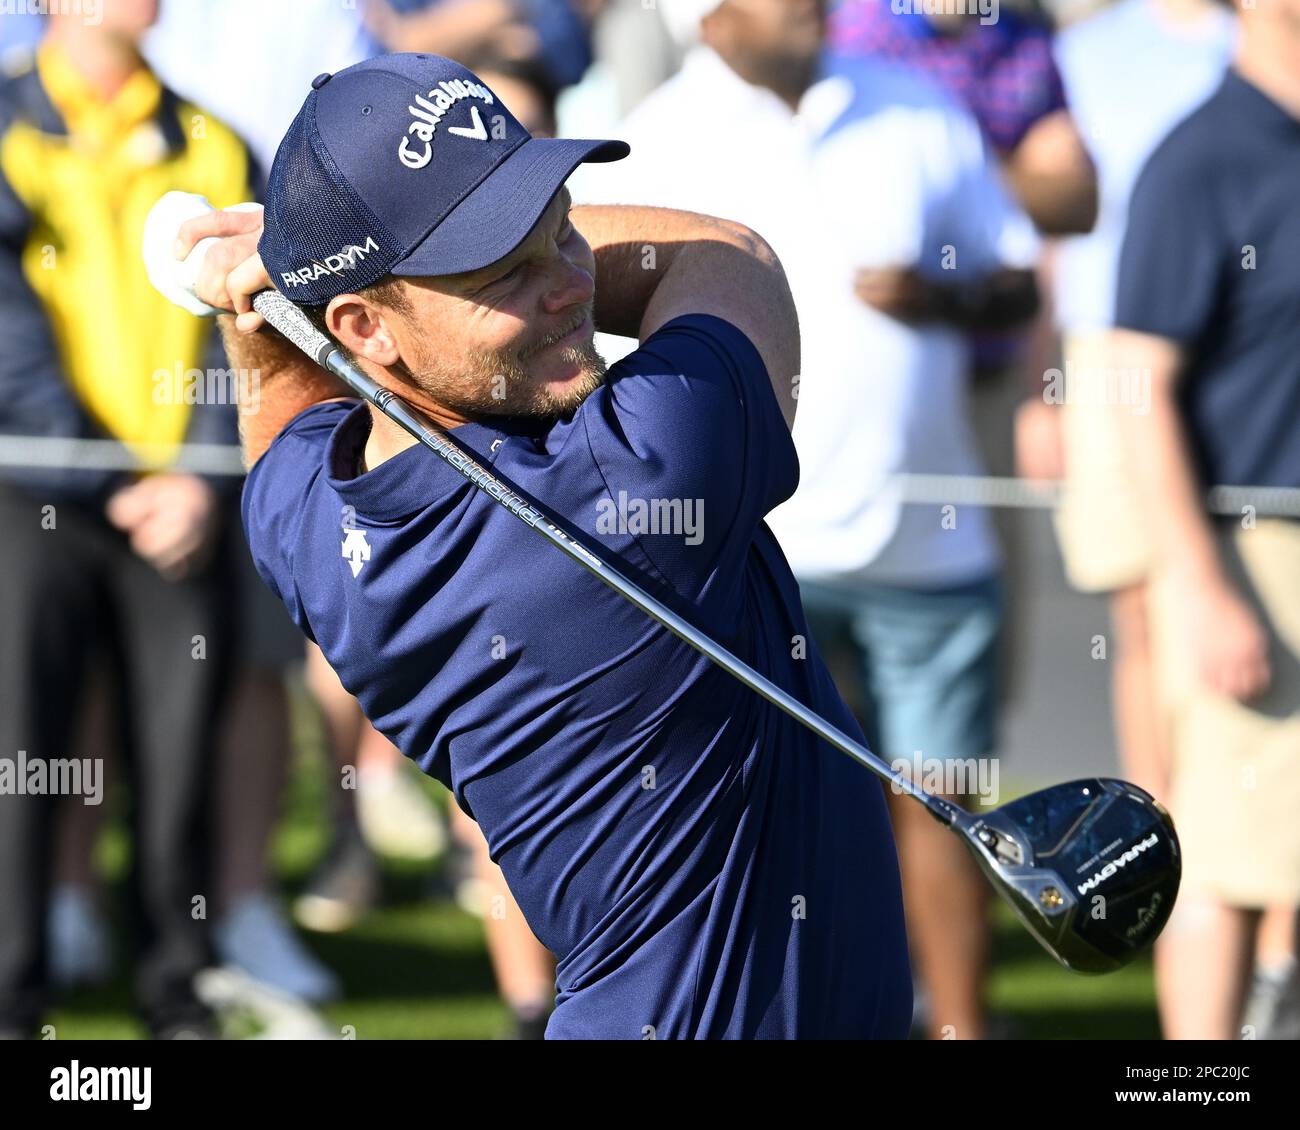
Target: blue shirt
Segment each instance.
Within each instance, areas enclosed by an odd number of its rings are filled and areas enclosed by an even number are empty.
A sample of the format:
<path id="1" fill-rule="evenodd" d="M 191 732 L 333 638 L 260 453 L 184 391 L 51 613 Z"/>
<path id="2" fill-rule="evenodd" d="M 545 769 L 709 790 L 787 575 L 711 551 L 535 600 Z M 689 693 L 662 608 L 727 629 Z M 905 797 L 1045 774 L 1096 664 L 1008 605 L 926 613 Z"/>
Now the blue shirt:
<path id="1" fill-rule="evenodd" d="M 1115 313 L 1116 326 L 1171 339 L 1184 346 L 1189 360 L 1178 393 L 1192 453 L 1202 484 L 1300 487 L 1300 258 L 1300 121 L 1231 69 L 1213 96 L 1172 131 L 1142 171 L 1133 194 L 1120 264 Z"/>
<path id="2" fill-rule="evenodd" d="M 479 824 L 533 932 L 557 957 L 557 1003 L 548 1036 L 617 1038 L 904 1036 L 910 1019 L 911 992 L 896 859 L 879 782 L 626 602 L 430 452 L 414 446 L 358 477 L 354 470 L 371 426 L 368 405 L 339 402 L 312 407 L 289 424 L 250 474 L 244 497 L 245 524 L 256 565 L 382 732 L 451 791 Z M 618 364 L 569 421 L 543 425 L 508 419 L 462 425 L 450 433 L 522 495 L 537 502 L 620 568 L 753 666 L 855 737 L 862 737 L 809 638 L 794 579 L 762 517 L 797 486 L 797 459 L 761 358 L 747 336 L 716 316 L 688 315 L 674 319 Z M 664 521 L 676 502 L 681 522 Z"/>
<path id="3" fill-rule="evenodd" d="M 1091 232 L 1061 241 L 1054 293 L 1057 324 L 1072 332 L 1109 328 L 1114 310 L 1115 283 L 1131 191 L 1144 164 L 1170 130 L 1216 90 L 1229 63 L 1236 39 L 1236 20 L 1229 7 L 1210 6 L 1191 24 L 1171 22 L 1156 0 L 1124 0 L 1065 28 L 1056 40 L 1056 53 L 1073 115 L 1097 170 L 1099 195 L 1098 217 Z"/>

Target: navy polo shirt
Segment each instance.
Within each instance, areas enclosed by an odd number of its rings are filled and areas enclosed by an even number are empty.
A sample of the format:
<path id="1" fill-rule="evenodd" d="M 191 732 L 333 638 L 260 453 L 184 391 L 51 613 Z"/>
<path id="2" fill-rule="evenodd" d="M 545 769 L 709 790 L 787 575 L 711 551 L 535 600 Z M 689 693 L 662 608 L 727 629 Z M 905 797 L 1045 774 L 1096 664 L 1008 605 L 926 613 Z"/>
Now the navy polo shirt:
<path id="1" fill-rule="evenodd" d="M 896 857 L 879 782 L 630 605 L 427 450 L 417 445 L 358 477 L 355 471 L 372 419 L 365 403 L 337 402 L 313 407 L 292 420 L 253 469 L 244 493 L 244 521 L 256 566 L 383 734 L 451 791 L 478 823 L 534 933 L 557 957 L 557 1007 L 547 1030 L 551 1038 L 902 1037 L 911 1019 L 911 990 Z M 505 419 L 459 426 L 450 434 L 523 496 L 537 502 L 630 576 L 768 677 L 859 739 L 861 734 L 812 645 L 791 572 L 762 518 L 797 486 L 797 459 L 761 358 L 745 334 L 713 315 L 675 318 L 619 363 L 570 420 L 544 426 Z"/>
<path id="2" fill-rule="evenodd" d="M 1119 273 L 1115 325 L 1175 340 L 1186 349 L 1189 363 L 1178 394 L 1201 483 L 1300 488 L 1300 122 L 1231 69 L 1213 96 L 1174 129 L 1144 167 L 1132 197 Z"/>

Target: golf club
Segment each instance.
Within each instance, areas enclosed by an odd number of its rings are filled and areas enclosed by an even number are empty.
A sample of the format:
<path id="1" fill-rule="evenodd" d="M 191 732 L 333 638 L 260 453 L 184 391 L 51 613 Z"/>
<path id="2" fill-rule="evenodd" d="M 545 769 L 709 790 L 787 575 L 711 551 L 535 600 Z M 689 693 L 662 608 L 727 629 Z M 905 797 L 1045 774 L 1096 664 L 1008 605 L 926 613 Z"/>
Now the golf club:
<path id="1" fill-rule="evenodd" d="M 624 575 L 503 481 L 445 432 L 353 365 L 335 343 L 315 328 L 300 309 L 274 289 L 255 295 L 252 306 L 285 338 L 565 554 L 671 632 L 834 747 L 924 805 L 937 820 L 961 836 L 989 880 L 1047 951 L 1067 968 L 1086 973 L 1108 972 L 1123 966 L 1155 939 L 1170 915 L 1178 889 L 1181 865 L 1177 836 L 1168 813 L 1143 790 L 1120 780 L 1095 778 L 1049 787 L 977 816 L 925 790 L 735 656 Z M 166 210 L 173 237 L 180 221 L 211 208 L 202 198 L 192 197 L 188 214 L 178 216 L 175 199 Z M 170 289 L 158 288 L 173 299 L 178 279 L 186 286 L 183 263 L 176 262 Z"/>

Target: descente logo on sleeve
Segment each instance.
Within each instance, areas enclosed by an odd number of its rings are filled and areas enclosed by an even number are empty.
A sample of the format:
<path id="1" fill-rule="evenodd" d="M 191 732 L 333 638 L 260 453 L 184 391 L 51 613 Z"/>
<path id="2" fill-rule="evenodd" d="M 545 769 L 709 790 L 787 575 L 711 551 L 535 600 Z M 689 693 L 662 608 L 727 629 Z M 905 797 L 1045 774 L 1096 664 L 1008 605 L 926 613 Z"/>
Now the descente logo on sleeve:
<path id="1" fill-rule="evenodd" d="M 336 253 L 318 261 L 313 261 L 311 265 L 291 272 L 282 272 L 282 279 L 287 286 L 292 287 L 307 285 L 323 275 L 339 274 L 347 270 L 353 269 L 371 253 L 379 250 L 379 245 L 373 236 L 369 236 L 363 245 L 348 245 Z"/>
<path id="2" fill-rule="evenodd" d="M 407 128 L 407 135 L 413 135 L 423 143 L 422 149 L 411 146 L 409 136 L 403 136 L 398 147 L 399 160 L 408 168 L 419 169 L 428 165 L 432 155 L 431 142 L 438 126 L 449 109 L 456 101 L 466 98 L 478 98 L 490 106 L 494 104 L 494 97 L 486 87 L 460 79 L 441 82 L 426 94 L 416 96 L 414 105 L 409 105 L 408 109 L 414 119 Z M 471 108 L 472 127 L 448 127 L 450 132 L 485 141 L 487 134 L 476 106 Z"/>

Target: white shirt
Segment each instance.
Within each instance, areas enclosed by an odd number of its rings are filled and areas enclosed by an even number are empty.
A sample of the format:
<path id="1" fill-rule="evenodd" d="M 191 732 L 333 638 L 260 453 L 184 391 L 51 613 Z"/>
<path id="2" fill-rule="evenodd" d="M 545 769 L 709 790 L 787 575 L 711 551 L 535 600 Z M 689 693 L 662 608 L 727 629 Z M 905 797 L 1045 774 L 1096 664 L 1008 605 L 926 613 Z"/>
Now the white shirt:
<path id="1" fill-rule="evenodd" d="M 1066 29 L 1057 38 L 1055 51 L 1071 110 L 1096 165 L 1099 185 L 1099 216 L 1091 233 L 1063 240 L 1056 273 L 1055 306 L 1060 327 L 1075 331 L 1105 328 L 1113 323 L 1116 281 L 1131 192 L 1146 161 L 1172 128 L 1215 91 L 1230 60 L 1236 37 L 1236 18 L 1228 11 L 1212 6 L 1195 22 L 1175 24 L 1163 17 L 1153 0 L 1125 0 Z"/>
<path id="2" fill-rule="evenodd" d="M 772 91 L 744 82 L 713 50 L 701 44 L 688 53 L 680 72 L 640 103 L 617 134 L 630 142 L 631 156 L 612 165 L 588 166 L 571 183 L 576 201 L 667 206 L 730 218 L 754 229 L 771 244 L 785 267 L 799 315 L 803 359 L 794 436 L 801 464 L 801 487 L 768 518 L 796 574 L 804 579 L 931 586 L 962 583 L 995 571 L 999 558 L 986 513 L 959 506 L 955 528 L 944 528 L 939 505 L 904 505 L 888 478 L 898 472 L 978 474 L 981 469 L 967 415 L 968 345 L 963 335 L 945 328 L 905 326 L 866 306 L 852 292 L 857 269 L 909 264 L 940 279 L 1033 262 L 1038 246 L 1027 219 L 1013 207 L 987 161 L 975 122 L 922 79 L 886 64 L 843 64 L 847 72 L 823 78 L 805 93 L 795 113 Z M 947 247 L 956 258 L 956 271 L 939 269 Z"/>

